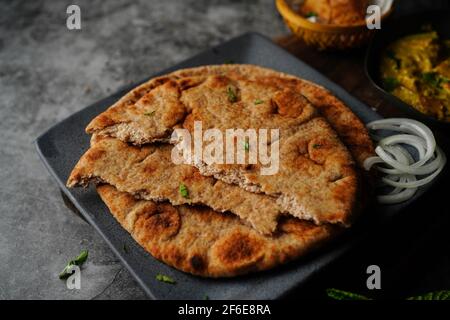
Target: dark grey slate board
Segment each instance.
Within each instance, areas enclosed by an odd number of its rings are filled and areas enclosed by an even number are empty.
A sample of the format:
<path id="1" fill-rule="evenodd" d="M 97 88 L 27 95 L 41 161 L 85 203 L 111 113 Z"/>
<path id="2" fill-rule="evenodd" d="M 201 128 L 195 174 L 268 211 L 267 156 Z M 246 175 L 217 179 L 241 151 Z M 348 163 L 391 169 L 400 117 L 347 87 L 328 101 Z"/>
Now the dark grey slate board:
<path id="1" fill-rule="evenodd" d="M 86 151 L 89 145 L 89 137 L 83 130 L 91 119 L 109 106 L 138 83 L 136 83 L 76 113 L 52 127 L 38 138 L 35 143 L 38 152 L 45 165 L 62 190 L 93 227 L 97 230 L 150 297 L 157 299 L 203 299 L 206 295 L 211 299 L 273 299 L 281 297 L 289 291 L 298 286 L 338 257 L 375 229 L 379 231 L 383 224 L 387 222 L 404 208 L 416 200 L 426 189 L 421 189 L 414 198 L 400 205 L 390 206 L 379 206 L 368 209 L 363 218 L 348 232 L 325 247 L 301 259 L 270 271 L 228 279 L 204 279 L 180 272 L 156 260 L 143 250 L 115 220 L 92 187 L 87 190 L 66 188 L 65 183 L 69 174 L 81 155 Z M 373 110 L 351 96 L 347 92 L 312 68 L 273 43 L 268 39 L 256 33 L 248 33 L 231 40 L 159 73 L 163 74 L 177 69 L 210 64 L 221 64 L 228 60 L 238 63 L 256 64 L 292 74 L 310 80 L 327 88 L 343 101 L 365 122 L 381 118 Z M 167 274 L 177 280 L 177 285 L 172 285 L 159 282 L 154 278 L 157 273 Z M 127 253 L 123 248 L 125 244 Z"/>

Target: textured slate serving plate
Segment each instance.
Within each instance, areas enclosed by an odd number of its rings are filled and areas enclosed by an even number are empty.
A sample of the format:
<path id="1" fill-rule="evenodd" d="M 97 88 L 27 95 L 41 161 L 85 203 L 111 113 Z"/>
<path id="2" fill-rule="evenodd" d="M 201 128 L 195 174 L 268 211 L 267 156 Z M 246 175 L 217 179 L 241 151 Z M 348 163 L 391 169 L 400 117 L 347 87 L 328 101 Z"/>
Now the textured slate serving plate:
<path id="1" fill-rule="evenodd" d="M 88 190 L 78 189 L 66 189 L 65 183 L 72 169 L 80 157 L 89 147 L 89 136 L 83 131 L 90 120 L 139 83 L 136 83 L 76 113 L 57 124 L 38 138 L 35 143 L 39 154 L 45 165 L 62 190 L 91 225 L 97 230 L 150 297 L 158 299 L 204 299 L 205 295 L 212 299 L 270 299 L 279 298 L 302 283 L 354 245 L 372 230 L 379 229 L 395 215 L 418 198 L 427 189 L 421 189 L 414 198 L 400 205 L 390 206 L 380 206 L 368 209 L 358 223 L 341 237 L 319 250 L 303 258 L 273 270 L 229 279 L 204 279 L 180 272 L 158 261 L 142 249 L 116 221 L 110 214 L 92 186 Z M 292 74 L 310 80 L 327 88 L 343 101 L 366 123 L 381 117 L 375 112 L 315 70 L 259 34 L 249 33 L 231 40 L 159 73 L 163 74 L 177 69 L 210 64 L 220 64 L 230 60 L 239 63 L 256 64 Z M 177 280 L 177 285 L 172 285 L 159 282 L 154 278 L 157 273 L 167 274 Z"/>

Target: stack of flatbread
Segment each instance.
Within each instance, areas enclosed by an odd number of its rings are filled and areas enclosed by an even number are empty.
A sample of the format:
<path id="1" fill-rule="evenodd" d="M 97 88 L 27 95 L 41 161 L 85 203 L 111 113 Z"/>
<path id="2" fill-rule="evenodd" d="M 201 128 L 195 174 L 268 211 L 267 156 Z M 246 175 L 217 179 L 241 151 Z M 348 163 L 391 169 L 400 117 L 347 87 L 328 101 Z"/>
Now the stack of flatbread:
<path id="1" fill-rule="evenodd" d="M 201 67 L 182 70 L 152 79 L 131 91 L 112 106 L 92 120 L 86 128 L 87 133 L 92 135 L 91 145 L 72 171 L 67 183 L 69 187 L 86 186 L 90 183 L 96 184 L 98 193 L 116 219 L 140 245 L 156 258 L 180 270 L 201 276 L 222 277 L 268 269 L 299 257 L 327 241 L 352 224 L 356 215 L 361 211 L 366 193 L 365 180 L 359 170 L 364 160 L 373 154 L 373 146 L 363 123 L 340 101 L 325 89 L 302 79 L 257 66 L 233 64 Z M 177 165 L 172 158 L 173 144 L 172 133 L 179 128 L 193 132 L 195 121 L 201 121 L 203 130 L 215 128 L 223 132 L 230 128 L 253 129 L 279 129 L 279 170 L 273 175 L 261 175 L 262 164 L 220 164 L 197 160 Z"/>

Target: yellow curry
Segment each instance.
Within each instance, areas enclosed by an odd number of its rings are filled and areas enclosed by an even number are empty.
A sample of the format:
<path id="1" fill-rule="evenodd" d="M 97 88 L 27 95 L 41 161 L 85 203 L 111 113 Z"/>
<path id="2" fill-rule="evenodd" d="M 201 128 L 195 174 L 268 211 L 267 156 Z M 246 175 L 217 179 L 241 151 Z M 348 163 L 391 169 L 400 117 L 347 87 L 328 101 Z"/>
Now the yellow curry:
<path id="1" fill-rule="evenodd" d="M 381 77 L 383 81 L 383 85 L 385 89 L 423 113 L 434 117 L 437 119 L 450 122 L 450 41 L 440 41 L 436 32 L 435 31 L 411 35 L 401 38 L 389 45 L 383 54 L 381 62 Z"/>

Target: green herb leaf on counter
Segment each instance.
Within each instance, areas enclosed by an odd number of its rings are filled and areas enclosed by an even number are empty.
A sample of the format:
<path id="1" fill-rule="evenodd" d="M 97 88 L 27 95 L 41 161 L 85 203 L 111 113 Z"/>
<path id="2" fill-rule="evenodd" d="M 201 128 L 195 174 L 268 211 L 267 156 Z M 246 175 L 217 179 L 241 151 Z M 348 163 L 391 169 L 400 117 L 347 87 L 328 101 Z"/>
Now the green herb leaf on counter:
<path id="1" fill-rule="evenodd" d="M 328 288 L 330 289 L 326 289 L 326 294 L 327 292 L 328 297 L 338 300 L 372 300 L 362 295 L 346 291 L 340 290 L 333 288 Z"/>
<path id="2" fill-rule="evenodd" d="M 310 12 L 309 12 L 304 16 L 307 18 L 313 17 L 317 17 L 318 15 L 318 14 L 312 11 Z"/>
<path id="3" fill-rule="evenodd" d="M 237 101 L 236 89 L 234 87 L 230 86 L 228 86 L 227 89 L 228 100 L 233 103 Z"/>
<path id="4" fill-rule="evenodd" d="M 156 280 L 170 284 L 176 284 L 176 281 L 172 278 L 166 275 L 160 274 L 159 274 L 155 276 Z"/>
<path id="5" fill-rule="evenodd" d="M 155 113 L 155 111 L 150 111 L 152 112 L 148 112 L 144 113 L 144 115 L 149 116 L 153 116 Z"/>
<path id="6" fill-rule="evenodd" d="M 337 300 L 372 300 L 372 299 L 362 295 L 346 291 L 340 290 L 334 288 L 330 288 L 325 290 L 329 297 Z M 438 291 L 431 292 L 421 295 L 410 297 L 405 300 L 450 300 L 450 290 L 442 290 Z"/>
<path id="7" fill-rule="evenodd" d="M 76 258 L 68 262 L 68 263 L 63 270 L 59 275 L 59 278 L 62 279 L 66 279 L 73 273 L 69 272 L 69 268 L 74 265 L 80 266 L 87 260 L 88 256 L 88 250 L 83 250 Z"/>
<path id="8" fill-rule="evenodd" d="M 415 296 L 407 298 L 407 300 L 450 300 L 450 291 L 448 290 L 443 290 L 441 291 L 437 291 L 428 293 L 423 295 Z"/>
<path id="9" fill-rule="evenodd" d="M 255 105 L 258 105 L 263 103 L 263 100 L 259 99 L 256 99 L 254 102 Z"/>
<path id="10" fill-rule="evenodd" d="M 389 92 L 391 92 L 399 86 L 400 84 L 399 80 L 393 77 L 388 77 L 383 79 L 383 85 L 385 89 Z"/>
<path id="11" fill-rule="evenodd" d="M 185 198 L 189 198 L 189 192 L 186 186 L 182 182 L 179 186 L 179 192 L 181 196 Z"/>

